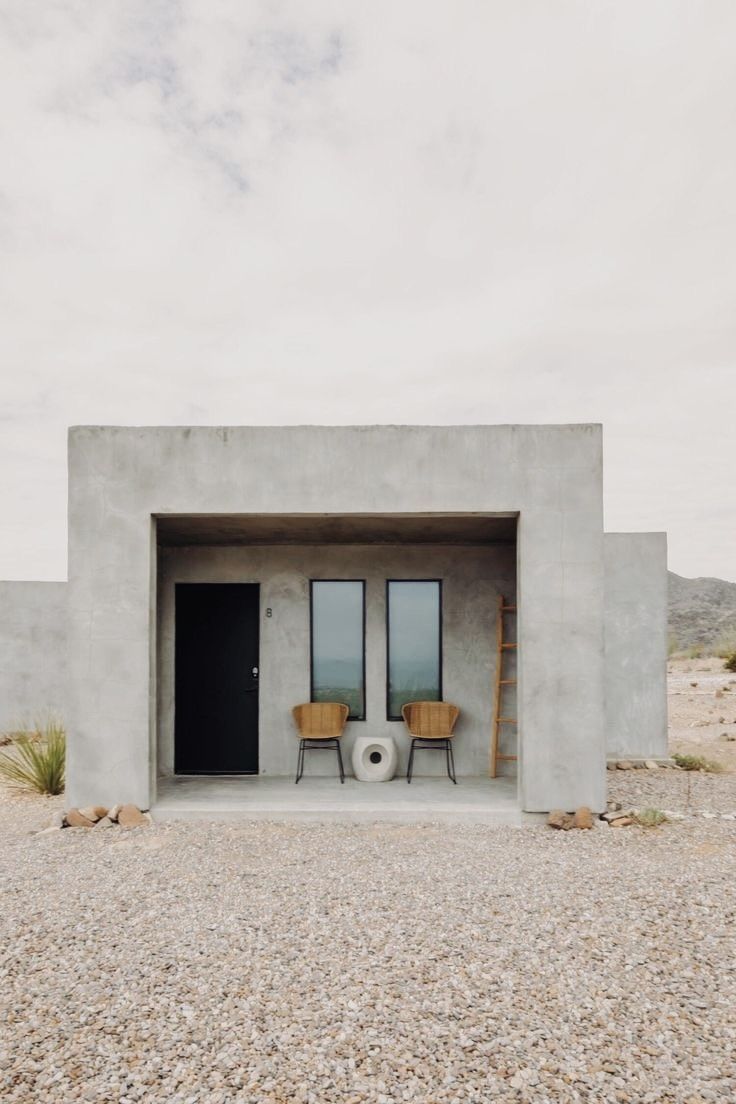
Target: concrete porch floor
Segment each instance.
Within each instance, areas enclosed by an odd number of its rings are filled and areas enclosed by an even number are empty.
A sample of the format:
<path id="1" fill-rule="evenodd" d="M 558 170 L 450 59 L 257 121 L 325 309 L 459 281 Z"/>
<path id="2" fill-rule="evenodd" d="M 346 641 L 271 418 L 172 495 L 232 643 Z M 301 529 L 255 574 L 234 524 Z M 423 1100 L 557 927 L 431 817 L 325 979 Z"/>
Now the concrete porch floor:
<path id="1" fill-rule="evenodd" d="M 292 777 L 219 775 L 215 776 L 177 776 L 159 779 L 157 799 L 151 810 L 154 819 L 263 820 L 362 823 L 386 822 L 401 823 L 491 823 L 518 824 L 537 821 L 542 814 L 525 814 L 519 809 L 516 778 L 459 777 L 457 786 L 445 777 L 415 777 L 409 786 L 403 776 L 386 783 L 365 783 L 349 777 L 342 786 L 336 777 L 304 777 L 297 786 Z"/>

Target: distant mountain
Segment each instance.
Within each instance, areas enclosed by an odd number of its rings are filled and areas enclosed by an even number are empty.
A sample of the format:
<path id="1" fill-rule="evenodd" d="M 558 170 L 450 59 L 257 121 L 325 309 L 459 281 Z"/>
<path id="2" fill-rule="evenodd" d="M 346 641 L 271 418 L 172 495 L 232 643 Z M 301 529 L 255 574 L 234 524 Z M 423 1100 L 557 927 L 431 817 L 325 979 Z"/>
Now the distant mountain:
<path id="1" fill-rule="evenodd" d="M 675 638 L 678 650 L 695 645 L 714 646 L 730 637 L 736 638 L 736 583 L 714 578 L 701 578 L 689 579 L 668 571 L 669 611 L 669 635 Z"/>

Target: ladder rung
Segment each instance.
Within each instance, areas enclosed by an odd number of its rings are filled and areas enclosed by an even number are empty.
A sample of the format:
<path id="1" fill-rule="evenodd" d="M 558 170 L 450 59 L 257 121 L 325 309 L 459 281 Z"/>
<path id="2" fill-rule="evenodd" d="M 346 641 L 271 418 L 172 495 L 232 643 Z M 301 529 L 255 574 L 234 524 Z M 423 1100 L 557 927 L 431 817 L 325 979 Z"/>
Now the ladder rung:
<path id="1" fill-rule="evenodd" d="M 517 723 L 517 718 L 503 717 L 496 718 L 497 723 Z"/>
<path id="2" fill-rule="evenodd" d="M 514 649 L 518 647 L 517 643 L 503 643 L 501 646 L 502 649 Z"/>
<path id="3" fill-rule="evenodd" d="M 497 754 L 496 758 L 499 760 L 510 761 L 517 761 L 517 755 L 507 755 Z"/>
<path id="4" fill-rule="evenodd" d="M 501 607 L 502 612 L 516 612 L 517 607 L 514 605 L 506 605 Z"/>
<path id="5" fill-rule="evenodd" d="M 517 679 L 503 679 L 499 681 L 499 685 L 517 685 Z"/>

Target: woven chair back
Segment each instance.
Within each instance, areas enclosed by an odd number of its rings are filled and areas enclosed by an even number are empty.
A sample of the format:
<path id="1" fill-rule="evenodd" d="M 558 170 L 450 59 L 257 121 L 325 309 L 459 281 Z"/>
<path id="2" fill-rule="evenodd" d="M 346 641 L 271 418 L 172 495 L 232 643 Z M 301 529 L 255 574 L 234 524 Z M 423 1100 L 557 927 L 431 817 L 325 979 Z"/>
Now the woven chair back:
<path id="1" fill-rule="evenodd" d="M 321 702 L 319 703 L 306 703 L 295 706 L 292 711 L 300 738 L 313 740 L 322 739 L 333 739 L 341 736 L 349 713 L 349 707 L 343 703 L 335 702 Z"/>
<path id="2" fill-rule="evenodd" d="M 460 711 L 453 703 L 421 701 L 408 703 L 402 708 L 402 715 L 411 735 L 416 738 L 427 739 L 446 739 L 451 736 Z"/>

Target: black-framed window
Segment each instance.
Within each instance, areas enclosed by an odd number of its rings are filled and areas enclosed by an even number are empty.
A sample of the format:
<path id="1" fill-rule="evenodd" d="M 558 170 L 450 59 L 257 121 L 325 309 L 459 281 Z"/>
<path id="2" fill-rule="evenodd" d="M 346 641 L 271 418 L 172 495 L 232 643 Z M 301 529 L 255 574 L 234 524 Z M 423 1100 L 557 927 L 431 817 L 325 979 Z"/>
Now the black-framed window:
<path id="1" fill-rule="evenodd" d="M 365 580 L 311 580 L 310 585 L 310 695 L 312 702 L 331 701 L 343 702 L 349 706 L 351 720 L 365 720 Z"/>
<path id="2" fill-rule="evenodd" d="M 421 700 L 427 701 L 442 700 L 442 580 L 388 580 L 386 586 L 387 650 L 387 719 L 401 720 L 401 708 L 407 702 Z"/>

